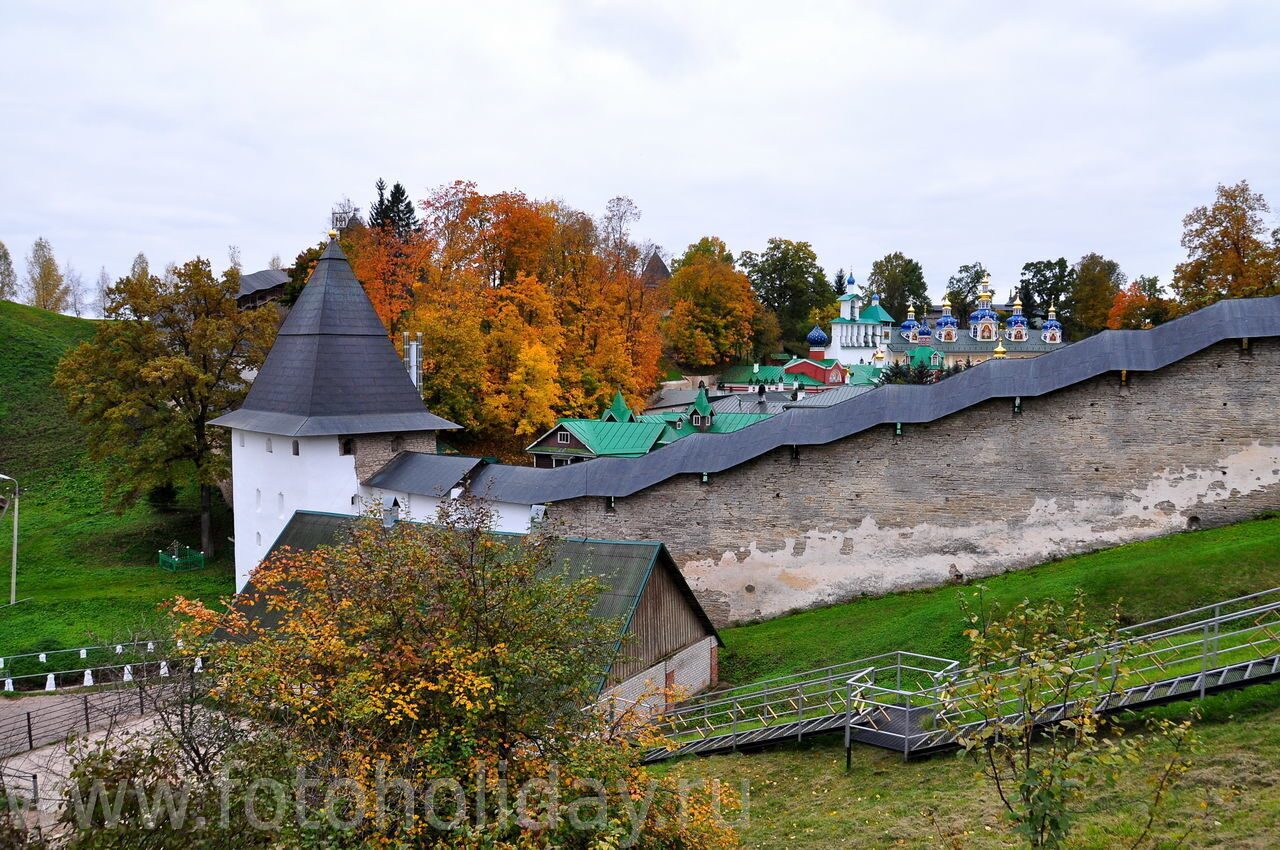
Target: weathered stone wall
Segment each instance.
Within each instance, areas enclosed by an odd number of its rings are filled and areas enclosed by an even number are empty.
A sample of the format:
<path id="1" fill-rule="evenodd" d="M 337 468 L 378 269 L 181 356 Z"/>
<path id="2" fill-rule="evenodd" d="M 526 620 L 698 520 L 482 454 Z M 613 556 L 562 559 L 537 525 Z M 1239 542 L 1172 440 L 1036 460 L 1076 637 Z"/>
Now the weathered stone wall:
<path id="1" fill-rule="evenodd" d="M 419 431 L 413 432 L 366 434 L 354 436 L 356 447 L 356 471 L 358 480 L 362 482 L 366 480 L 392 459 L 401 451 L 432 453 L 436 452 L 436 431 Z"/>
<path id="2" fill-rule="evenodd" d="M 931 424 L 906 424 L 900 437 L 887 425 L 823 446 L 781 449 L 701 482 L 698 476 L 684 475 L 617 502 L 610 513 L 601 497 L 554 503 L 548 512 L 568 533 L 594 537 L 664 540 L 714 621 L 722 623 L 766 617 L 855 596 L 947 582 L 952 566 L 967 576 L 983 576 L 1069 554 L 1199 526 L 1219 525 L 1280 507 L 1280 339 L 1253 340 L 1250 351 L 1228 341 L 1154 373 L 1129 373 L 1126 386 L 1116 372 L 1044 397 L 1023 399 L 1021 413 L 1015 415 L 1012 400 L 993 400 Z"/>

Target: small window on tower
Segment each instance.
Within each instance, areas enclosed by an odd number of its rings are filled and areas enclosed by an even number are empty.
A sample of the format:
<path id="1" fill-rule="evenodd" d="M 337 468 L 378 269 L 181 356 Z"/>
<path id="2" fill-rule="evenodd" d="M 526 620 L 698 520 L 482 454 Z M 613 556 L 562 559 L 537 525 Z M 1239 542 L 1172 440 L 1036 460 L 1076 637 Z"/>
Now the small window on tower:
<path id="1" fill-rule="evenodd" d="M 277 494 L 277 512 L 278 518 L 283 518 L 284 514 L 284 494 L 281 492 Z"/>
<path id="2" fill-rule="evenodd" d="M 261 532 L 257 532 L 255 535 L 255 541 L 257 546 L 261 547 L 262 541 Z"/>
<path id="3" fill-rule="evenodd" d="M 561 430 L 557 435 L 557 442 L 560 444 L 570 444 L 570 436 L 569 432 Z"/>
<path id="4" fill-rule="evenodd" d="M 244 432 L 242 430 L 239 434 L 239 446 L 244 447 L 246 443 L 245 438 Z"/>
<path id="5" fill-rule="evenodd" d="M 296 440 L 292 440 L 292 456 L 300 456 L 300 444 L 299 440 L 294 439 Z"/>
<path id="6" fill-rule="evenodd" d="M 272 440 L 269 436 L 266 440 L 266 453 L 273 453 L 273 447 Z"/>
<path id="7" fill-rule="evenodd" d="M 344 456 L 352 456 L 356 454 L 356 446 L 354 438 L 348 438 L 340 441 L 340 454 Z"/>

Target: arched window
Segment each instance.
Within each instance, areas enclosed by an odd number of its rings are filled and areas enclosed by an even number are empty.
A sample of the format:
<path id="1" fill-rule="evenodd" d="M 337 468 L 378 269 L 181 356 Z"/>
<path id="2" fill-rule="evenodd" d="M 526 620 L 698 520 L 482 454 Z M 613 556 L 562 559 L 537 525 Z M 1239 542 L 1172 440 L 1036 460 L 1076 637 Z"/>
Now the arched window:
<path id="1" fill-rule="evenodd" d="M 340 454 L 344 456 L 354 456 L 356 453 L 356 442 L 354 438 L 347 438 L 340 441 Z"/>
<path id="2" fill-rule="evenodd" d="M 273 453 L 273 445 L 272 440 L 269 436 L 266 440 L 266 453 Z"/>
<path id="3" fill-rule="evenodd" d="M 255 492 L 255 510 L 260 512 L 261 508 L 262 494 L 259 487 Z"/>
<path id="4" fill-rule="evenodd" d="M 296 456 L 300 456 L 300 444 L 299 440 L 295 439 L 292 442 L 292 455 Z"/>
<path id="5" fill-rule="evenodd" d="M 261 547 L 262 541 L 261 532 L 257 532 L 255 536 L 255 541 L 257 546 Z"/>
<path id="6" fill-rule="evenodd" d="M 278 518 L 283 518 L 284 514 L 284 494 L 281 492 L 277 494 L 277 512 Z"/>

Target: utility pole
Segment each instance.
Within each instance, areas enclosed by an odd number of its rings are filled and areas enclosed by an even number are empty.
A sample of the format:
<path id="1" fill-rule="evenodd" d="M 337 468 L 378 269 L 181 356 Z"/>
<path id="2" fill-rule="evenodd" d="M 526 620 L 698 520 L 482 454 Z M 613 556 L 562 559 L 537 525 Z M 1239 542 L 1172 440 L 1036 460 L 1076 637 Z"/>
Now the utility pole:
<path id="1" fill-rule="evenodd" d="M 19 487 L 16 479 L 0 473 L 0 479 L 12 481 L 14 490 L 12 502 L 13 516 L 13 526 L 11 560 L 10 606 L 15 605 L 17 601 L 16 592 L 19 524 Z M 0 516 L 4 515 L 0 511 Z"/>

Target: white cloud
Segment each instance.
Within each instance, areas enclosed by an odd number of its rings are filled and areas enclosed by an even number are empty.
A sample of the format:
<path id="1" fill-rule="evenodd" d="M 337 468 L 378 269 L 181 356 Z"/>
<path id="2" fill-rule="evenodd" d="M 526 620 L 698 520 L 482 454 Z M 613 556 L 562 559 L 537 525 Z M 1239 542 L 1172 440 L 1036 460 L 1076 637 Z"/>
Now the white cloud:
<path id="1" fill-rule="evenodd" d="M 741 3 L 550 4 L 256 3 L 244 1 L 200 4 L 9 4 L 0 36 L 0 238 L 19 257 L 39 233 L 79 267 L 123 272 L 136 250 L 146 251 L 156 265 L 201 254 L 222 262 L 228 244 L 239 244 L 248 267 L 293 254 L 323 233 L 329 204 L 345 194 L 366 206 L 376 177 L 404 181 L 415 195 L 455 178 L 476 179 L 486 191 L 515 187 L 598 212 L 613 194 L 630 194 L 645 211 L 638 234 L 676 250 L 706 233 L 720 234 L 734 249 L 758 248 L 773 235 L 812 241 L 829 270 L 845 265 L 862 278 L 875 257 L 900 249 L 921 260 L 935 292 L 959 264 L 980 258 L 1005 290 L 1025 260 L 1101 251 L 1118 259 L 1129 273 L 1168 273 L 1179 257 L 1179 221 L 1193 205 L 1210 200 L 1215 182 L 1245 178 L 1280 205 L 1280 166 L 1277 162 L 1280 13 L 1269 4 Z"/>

